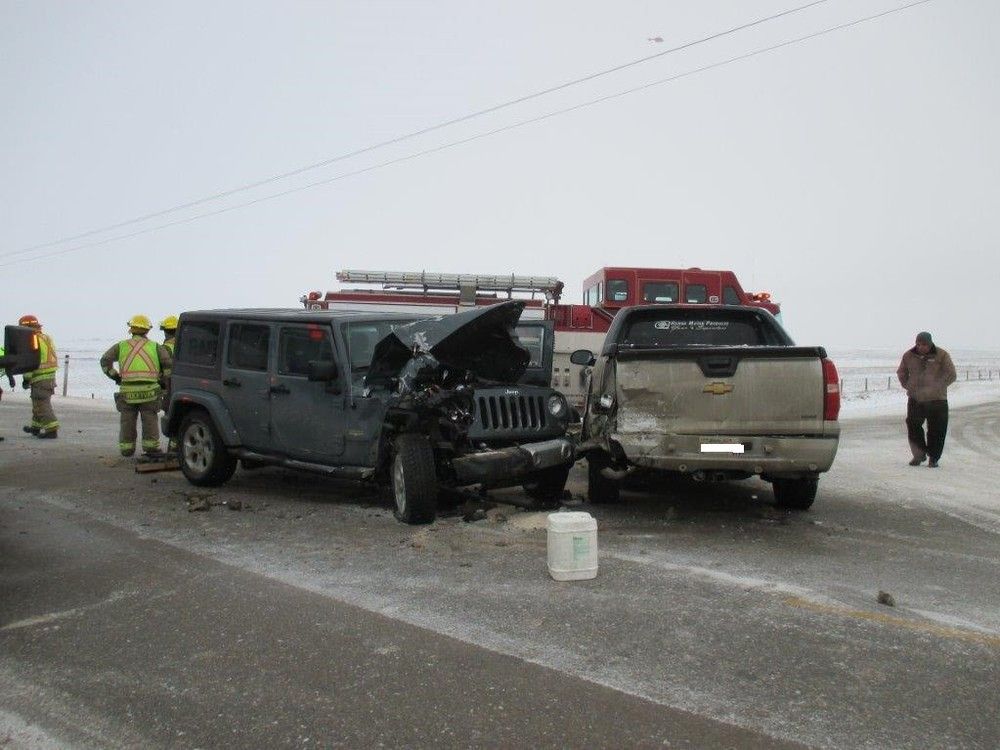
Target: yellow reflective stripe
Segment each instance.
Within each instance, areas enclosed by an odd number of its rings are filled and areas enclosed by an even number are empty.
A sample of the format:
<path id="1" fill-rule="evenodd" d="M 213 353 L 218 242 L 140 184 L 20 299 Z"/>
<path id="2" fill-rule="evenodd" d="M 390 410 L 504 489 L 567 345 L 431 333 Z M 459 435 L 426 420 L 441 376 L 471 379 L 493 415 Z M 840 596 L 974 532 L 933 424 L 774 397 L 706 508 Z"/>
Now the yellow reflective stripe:
<path id="1" fill-rule="evenodd" d="M 51 338 L 45 334 L 39 335 L 39 341 L 42 355 L 41 359 L 41 363 L 37 371 L 50 370 L 54 371 L 57 367 L 57 355 Z"/>

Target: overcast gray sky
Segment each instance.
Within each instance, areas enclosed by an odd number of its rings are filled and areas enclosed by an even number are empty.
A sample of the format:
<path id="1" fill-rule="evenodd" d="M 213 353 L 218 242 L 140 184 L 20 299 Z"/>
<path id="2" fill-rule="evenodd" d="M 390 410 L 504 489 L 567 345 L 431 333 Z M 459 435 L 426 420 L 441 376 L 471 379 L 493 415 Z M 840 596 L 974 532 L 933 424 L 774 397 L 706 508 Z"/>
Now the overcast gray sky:
<path id="1" fill-rule="evenodd" d="M 34 312 L 56 339 L 116 339 L 129 316 L 140 311 L 158 319 L 189 308 L 296 305 L 303 292 L 335 288 L 334 271 L 347 268 L 554 275 L 567 282 L 568 301 L 580 301 L 581 279 L 602 265 L 732 268 L 748 289 L 772 291 L 797 342 L 845 347 L 904 347 L 918 329 L 930 329 L 945 347 L 1000 348 L 991 295 L 1000 278 L 998 210 L 1000 162 L 1000 4 L 994 0 L 937 0 L 884 18 L 467 144 L 201 220 L 52 257 L 41 256 L 233 205 L 438 146 L 905 4 L 905 0 L 831 0 L 806 11 L 486 116 L 267 186 L 118 230 L 25 253 L 19 250 L 180 204 L 401 135 L 799 5 L 808 0 L 470 2 L 0 2 L 0 265 L 3 320 Z"/>

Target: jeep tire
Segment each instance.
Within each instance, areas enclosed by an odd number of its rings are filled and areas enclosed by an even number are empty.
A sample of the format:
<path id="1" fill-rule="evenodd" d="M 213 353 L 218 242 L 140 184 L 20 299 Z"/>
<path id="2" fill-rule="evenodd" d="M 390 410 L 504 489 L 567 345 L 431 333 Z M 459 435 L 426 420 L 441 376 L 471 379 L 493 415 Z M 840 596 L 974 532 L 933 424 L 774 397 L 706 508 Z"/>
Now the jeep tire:
<path id="1" fill-rule="evenodd" d="M 231 478 L 237 466 L 237 459 L 229 454 L 210 417 L 203 410 L 190 411 L 182 420 L 178 434 L 178 456 L 181 470 L 190 483 L 197 486 L 217 486 L 223 484 Z"/>
<path id="2" fill-rule="evenodd" d="M 544 508 L 557 507 L 563 496 L 571 465 L 545 468 L 532 475 L 529 480 L 523 483 L 523 488 L 526 494 Z"/>
<path id="3" fill-rule="evenodd" d="M 396 518 L 407 524 L 425 524 L 433 522 L 435 518 L 438 493 L 438 487 L 433 449 L 425 436 L 414 434 L 404 434 L 397 437 L 394 443 L 394 451 L 390 473 L 390 483 L 394 501 Z"/>
<path id="4" fill-rule="evenodd" d="M 595 504 L 612 504 L 620 501 L 620 487 L 618 481 L 605 477 L 602 473 L 602 469 L 607 468 L 610 463 L 602 457 L 590 456 L 588 460 L 588 501 Z"/>
<path id="5" fill-rule="evenodd" d="M 814 502 L 818 487 L 818 477 L 808 477 L 796 479 L 772 479 L 772 487 L 776 505 L 780 507 L 798 510 L 808 510 Z"/>

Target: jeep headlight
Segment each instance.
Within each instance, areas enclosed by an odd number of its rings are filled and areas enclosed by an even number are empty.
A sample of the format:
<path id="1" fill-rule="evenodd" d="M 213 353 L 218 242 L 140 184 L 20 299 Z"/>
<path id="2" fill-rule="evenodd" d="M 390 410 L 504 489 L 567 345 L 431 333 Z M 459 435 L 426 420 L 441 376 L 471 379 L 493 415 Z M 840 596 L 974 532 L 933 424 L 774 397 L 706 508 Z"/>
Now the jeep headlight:
<path id="1" fill-rule="evenodd" d="M 547 400 L 547 406 L 549 413 L 555 417 L 559 417 L 567 413 L 567 407 L 565 399 L 560 394 L 552 394 Z"/>

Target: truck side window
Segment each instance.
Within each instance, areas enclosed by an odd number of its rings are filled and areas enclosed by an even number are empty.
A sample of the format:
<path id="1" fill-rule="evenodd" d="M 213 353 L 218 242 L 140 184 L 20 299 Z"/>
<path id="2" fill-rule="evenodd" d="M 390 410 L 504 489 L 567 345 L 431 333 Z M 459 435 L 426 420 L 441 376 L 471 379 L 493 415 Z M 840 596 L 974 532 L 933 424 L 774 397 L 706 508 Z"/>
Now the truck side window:
<path id="1" fill-rule="evenodd" d="M 308 375 L 309 361 L 335 361 L 329 331 L 316 327 L 290 327 L 281 329 L 279 337 L 278 374 L 304 376 Z"/>
<path id="2" fill-rule="evenodd" d="M 256 324 L 233 324 L 229 327 L 226 365 L 236 369 L 260 371 L 266 371 L 268 362 L 269 334 L 270 330 L 269 326 Z"/>
<path id="3" fill-rule="evenodd" d="M 705 303 L 707 300 L 707 289 L 705 284 L 688 284 L 685 288 L 685 302 L 690 303 Z"/>
<path id="4" fill-rule="evenodd" d="M 730 286 L 725 286 L 723 289 L 723 304 L 728 305 L 737 305 L 741 304 L 739 296 L 735 289 Z"/>
<path id="5" fill-rule="evenodd" d="M 677 302 L 679 297 L 678 290 L 678 284 L 674 282 L 646 282 L 643 286 L 643 301 L 650 303 L 668 303 Z"/>
<path id="6" fill-rule="evenodd" d="M 628 302 L 628 288 L 627 281 L 620 279 L 609 279 L 607 282 L 607 300 L 613 302 Z"/>
<path id="7" fill-rule="evenodd" d="M 180 361 L 203 366 L 215 366 L 219 359 L 220 335 L 220 324 L 216 322 L 201 321 L 195 322 L 185 321 L 179 332 L 176 359 Z"/>

